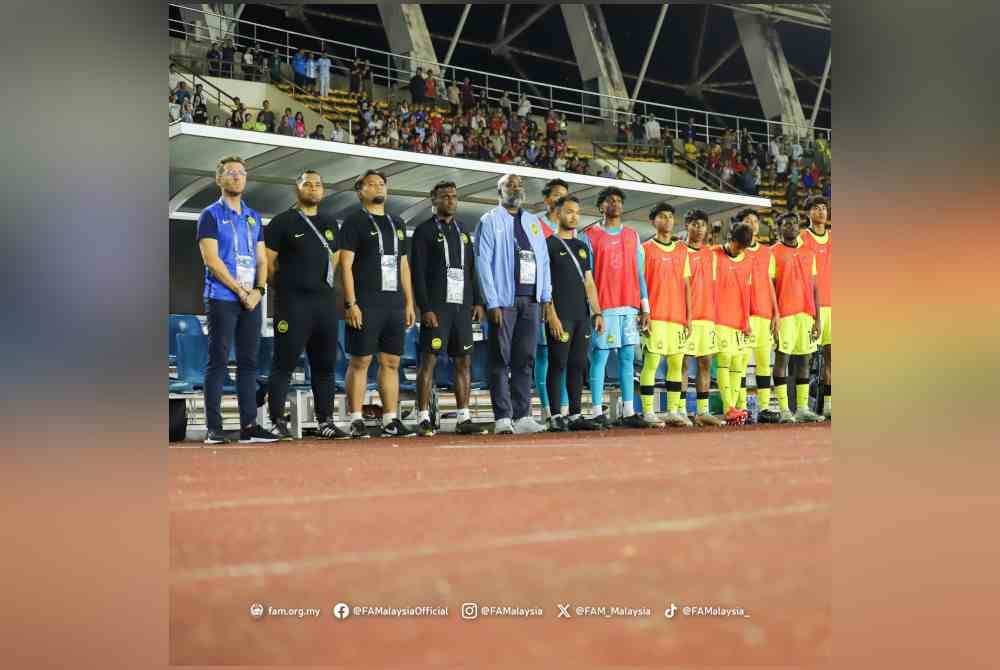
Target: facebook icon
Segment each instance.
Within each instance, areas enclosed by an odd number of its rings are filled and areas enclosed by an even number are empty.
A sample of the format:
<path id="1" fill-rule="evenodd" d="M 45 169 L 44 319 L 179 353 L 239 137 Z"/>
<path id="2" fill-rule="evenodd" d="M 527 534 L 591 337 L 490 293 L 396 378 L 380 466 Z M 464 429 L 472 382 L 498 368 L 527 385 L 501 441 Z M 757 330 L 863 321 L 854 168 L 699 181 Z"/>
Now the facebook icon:
<path id="1" fill-rule="evenodd" d="M 332 612 L 334 617 L 340 620 L 347 619 L 350 615 L 351 610 L 349 605 L 345 603 L 338 603 L 333 607 Z"/>

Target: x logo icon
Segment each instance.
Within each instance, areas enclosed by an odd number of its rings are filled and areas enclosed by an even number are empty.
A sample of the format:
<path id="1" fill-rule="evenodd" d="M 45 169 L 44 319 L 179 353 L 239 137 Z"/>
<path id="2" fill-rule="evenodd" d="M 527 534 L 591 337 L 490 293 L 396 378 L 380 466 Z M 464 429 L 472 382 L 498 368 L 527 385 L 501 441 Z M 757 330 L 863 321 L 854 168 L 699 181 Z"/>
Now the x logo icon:
<path id="1" fill-rule="evenodd" d="M 573 618 L 569 612 L 570 604 L 557 604 L 560 610 L 559 614 L 557 618 Z"/>

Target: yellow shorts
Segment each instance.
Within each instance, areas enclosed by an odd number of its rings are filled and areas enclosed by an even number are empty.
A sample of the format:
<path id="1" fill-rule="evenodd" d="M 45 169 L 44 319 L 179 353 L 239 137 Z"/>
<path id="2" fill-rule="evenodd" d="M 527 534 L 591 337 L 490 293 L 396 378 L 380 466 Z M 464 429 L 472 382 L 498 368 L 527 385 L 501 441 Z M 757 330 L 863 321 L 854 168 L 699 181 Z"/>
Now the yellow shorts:
<path id="1" fill-rule="evenodd" d="M 650 324 L 649 335 L 643 334 L 641 340 L 645 350 L 655 354 L 668 356 L 686 352 L 687 340 L 684 334 L 684 326 L 678 323 L 652 320 Z"/>
<path id="2" fill-rule="evenodd" d="M 779 318 L 779 338 L 778 351 L 790 355 L 802 355 L 814 353 L 817 349 L 817 340 L 812 338 L 811 330 L 814 324 L 814 317 L 804 313 Z"/>
<path id="3" fill-rule="evenodd" d="M 752 315 L 749 317 L 751 330 L 750 343 L 750 347 L 756 352 L 762 355 L 769 354 L 774 348 L 774 343 L 770 328 L 771 320 L 760 316 Z"/>
<path id="4" fill-rule="evenodd" d="M 821 346 L 830 345 L 832 344 L 832 306 L 820 306 L 821 329 L 819 343 Z"/>
<path id="5" fill-rule="evenodd" d="M 718 352 L 717 338 L 715 325 L 712 321 L 694 320 L 691 325 L 691 333 L 687 343 L 686 355 L 698 357 L 713 355 Z"/>
<path id="6" fill-rule="evenodd" d="M 715 328 L 719 354 L 731 354 L 736 355 L 750 349 L 750 337 L 744 335 L 744 333 L 734 328 L 723 325 L 716 324 Z"/>

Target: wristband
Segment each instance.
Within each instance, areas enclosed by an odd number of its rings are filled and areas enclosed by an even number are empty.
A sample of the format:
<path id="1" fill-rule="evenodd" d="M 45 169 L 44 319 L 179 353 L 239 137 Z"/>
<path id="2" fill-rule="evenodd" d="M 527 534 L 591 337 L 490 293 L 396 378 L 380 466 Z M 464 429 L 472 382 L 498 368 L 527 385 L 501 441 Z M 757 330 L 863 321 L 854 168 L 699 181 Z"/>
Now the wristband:
<path id="1" fill-rule="evenodd" d="M 266 294 L 266 287 L 262 286 L 256 286 L 255 289 L 259 292 L 261 296 L 265 296 Z"/>

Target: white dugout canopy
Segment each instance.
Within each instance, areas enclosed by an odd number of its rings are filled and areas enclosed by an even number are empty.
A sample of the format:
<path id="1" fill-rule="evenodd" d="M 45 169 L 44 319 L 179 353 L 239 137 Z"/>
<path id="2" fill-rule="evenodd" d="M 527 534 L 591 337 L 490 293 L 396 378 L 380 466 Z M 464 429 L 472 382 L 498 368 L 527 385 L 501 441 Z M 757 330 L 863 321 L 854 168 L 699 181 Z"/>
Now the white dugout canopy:
<path id="1" fill-rule="evenodd" d="M 353 186 L 357 177 L 367 169 L 377 169 L 388 176 L 387 213 L 407 224 L 408 231 L 431 216 L 429 191 L 438 181 L 447 180 L 456 183 L 460 205 L 456 216 L 470 232 L 484 212 L 498 204 L 496 182 L 502 174 L 518 174 L 525 178 L 526 209 L 533 212 L 544 210 L 542 188 L 549 179 L 559 178 L 570 184 L 570 193 L 581 199 L 581 227 L 600 218 L 595 197 L 606 186 L 616 186 L 626 194 L 623 222 L 638 231 L 644 240 L 654 234 L 647 217 L 651 207 L 662 199 L 675 207 L 678 231 L 686 211 L 697 208 L 707 211 L 712 221 L 742 207 L 770 208 L 770 199 L 627 180 L 620 180 L 535 168 L 257 132 L 178 122 L 169 126 L 170 180 L 169 219 L 174 220 L 195 220 L 201 210 L 220 197 L 214 174 L 219 158 L 236 154 L 246 160 L 248 176 L 244 200 L 261 214 L 265 223 L 295 203 L 294 181 L 307 168 L 321 173 L 326 193 L 319 210 L 341 220 L 359 205 Z"/>

